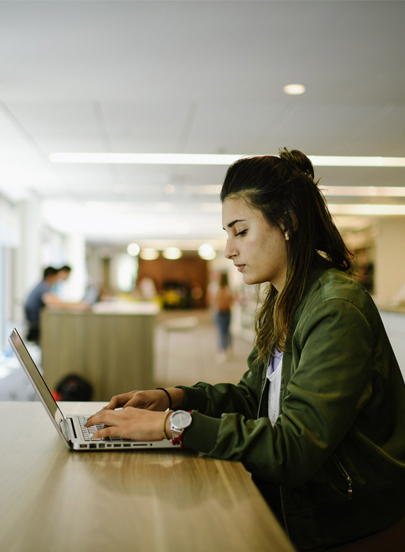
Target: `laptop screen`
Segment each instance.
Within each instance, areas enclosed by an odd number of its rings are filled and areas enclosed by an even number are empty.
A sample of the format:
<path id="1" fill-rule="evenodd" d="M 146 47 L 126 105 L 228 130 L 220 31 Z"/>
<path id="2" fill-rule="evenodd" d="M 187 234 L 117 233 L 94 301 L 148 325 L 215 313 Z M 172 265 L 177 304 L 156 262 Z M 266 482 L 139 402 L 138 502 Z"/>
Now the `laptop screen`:
<path id="1" fill-rule="evenodd" d="M 60 421 L 64 419 L 64 417 L 34 362 L 15 327 L 9 337 L 10 343 L 21 365 L 27 374 L 37 393 L 40 399 L 43 403 L 50 416 L 60 433 Z"/>
<path id="2" fill-rule="evenodd" d="M 99 299 L 100 293 L 98 287 L 94 286 L 90 286 L 87 290 L 84 297 L 82 301 L 86 303 L 90 306 L 94 305 Z"/>

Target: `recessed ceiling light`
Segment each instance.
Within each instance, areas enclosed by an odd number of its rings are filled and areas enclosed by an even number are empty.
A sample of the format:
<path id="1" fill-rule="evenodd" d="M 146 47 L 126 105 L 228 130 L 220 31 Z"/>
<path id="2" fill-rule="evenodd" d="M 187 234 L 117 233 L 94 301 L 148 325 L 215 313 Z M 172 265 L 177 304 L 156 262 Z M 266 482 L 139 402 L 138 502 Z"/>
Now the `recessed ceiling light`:
<path id="1" fill-rule="evenodd" d="M 200 246 L 198 250 L 198 253 L 201 258 L 205 260 L 212 260 L 216 257 L 216 253 L 212 245 L 208 243 L 205 243 Z"/>
<path id="2" fill-rule="evenodd" d="M 172 184 L 167 184 L 164 189 L 166 194 L 173 194 L 175 191 L 175 186 Z"/>
<path id="3" fill-rule="evenodd" d="M 286 94 L 293 95 L 299 95 L 304 93 L 305 91 L 305 86 L 300 84 L 291 84 L 284 86 L 283 90 Z"/>
<path id="4" fill-rule="evenodd" d="M 138 255 L 140 251 L 140 246 L 136 243 L 130 243 L 127 248 L 127 251 L 129 255 L 134 256 L 134 257 Z"/>
<path id="5" fill-rule="evenodd" d="M 180 249 L 176 247 L 168 247 L 163 251 L 162 255 L 167 259 L 174 260 L 178 259 L 182 257 L 182 253 Z"/>
<path id="6" fill-rule="evenodd" d="M 140 258 L 144 260 L 154 260 L 158 258 L 159 256 L 159 251 L 153 248 L 143 248 L 140 253 Z"/>

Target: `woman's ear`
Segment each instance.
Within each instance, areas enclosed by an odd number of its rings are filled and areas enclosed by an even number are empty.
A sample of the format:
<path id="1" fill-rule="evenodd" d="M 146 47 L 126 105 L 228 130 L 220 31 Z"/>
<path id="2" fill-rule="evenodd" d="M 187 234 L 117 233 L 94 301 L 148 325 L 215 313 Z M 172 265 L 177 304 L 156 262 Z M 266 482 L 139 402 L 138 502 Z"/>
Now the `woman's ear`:
<path id="1" fill-rule="evenodd" d="M 294 232 L 296 232 L 298 227 L 298 221 L 296 216 L 295 213 L 294 213 L 290 211 L 289 213 L 292 223 Z"/>
<path id="2" fill-rule="evenodd" d="M 286 211 L 285 215 L 287 219 L 288 215 L 290 219 L 292 224 L 293 230 L 295 233 L 298 227 L 298 221 L 296 215 L 292 211 L 288 211 L 288 214 Z M 287 229 L 286 228 L 285 224 L 282 223 L 280 227 L 283 233 L 285 233 Z"/>

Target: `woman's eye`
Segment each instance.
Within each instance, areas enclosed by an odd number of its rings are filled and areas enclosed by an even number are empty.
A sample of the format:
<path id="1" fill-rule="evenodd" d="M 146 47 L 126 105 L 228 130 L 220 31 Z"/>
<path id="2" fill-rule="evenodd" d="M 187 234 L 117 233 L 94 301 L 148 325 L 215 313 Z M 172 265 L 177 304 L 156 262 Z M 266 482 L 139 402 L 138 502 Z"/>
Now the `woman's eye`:
<path id="1" fill-rule="evenodd" d="M 247 229 L 243 230 L 237 233 L 236 236 L 242 236 L 246 234 L 247 230 L 245 230 Z"/>

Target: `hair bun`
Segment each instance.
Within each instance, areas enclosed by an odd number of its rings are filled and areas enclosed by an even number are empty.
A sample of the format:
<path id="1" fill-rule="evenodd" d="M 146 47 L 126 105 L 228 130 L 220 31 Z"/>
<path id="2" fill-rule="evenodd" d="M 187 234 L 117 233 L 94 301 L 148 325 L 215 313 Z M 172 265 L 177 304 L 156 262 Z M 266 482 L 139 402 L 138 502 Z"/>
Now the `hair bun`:
<path id="1" fill-rule="evenodd" d="M 280 158 L 292 164 L 302 173 L 314 180 L 314 169 L 312 164 L 309 158 L 305 154 L 298 150 L 293 150 L 289 151 L 285 148 L 279 150 Z"/>

